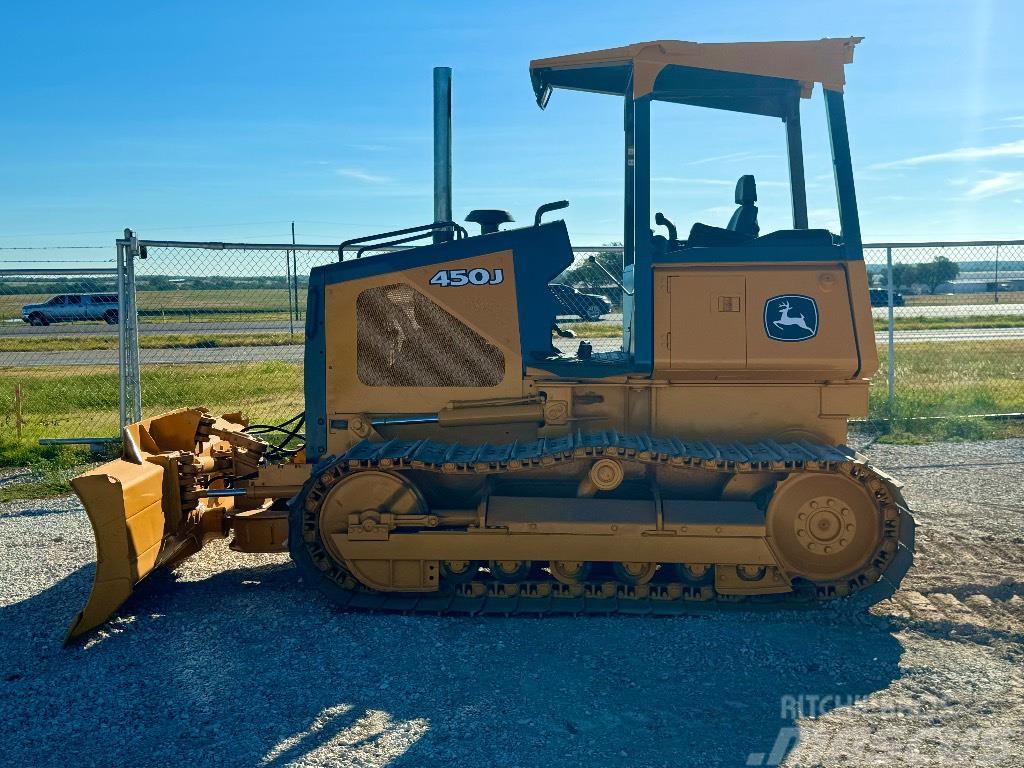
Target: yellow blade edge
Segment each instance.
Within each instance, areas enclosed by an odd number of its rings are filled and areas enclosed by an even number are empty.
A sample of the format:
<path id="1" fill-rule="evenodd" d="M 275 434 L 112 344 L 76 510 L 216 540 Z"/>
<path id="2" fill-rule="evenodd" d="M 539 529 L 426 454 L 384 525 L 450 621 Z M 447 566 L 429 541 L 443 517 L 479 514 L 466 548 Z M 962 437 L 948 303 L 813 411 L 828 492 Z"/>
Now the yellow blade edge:
<path id="1" fill-rule="evenodd" d="M 88 601 L 72 622 L 64 638 L 65 643 L 97 627 L 109 618 L 132 593 L 135 586 L 158 566 L 164 537 L 166 521 L 162 502 L 164 467 L 145 461 L 138 463 L 117 459 L 73 479 L 71 484 L 83 505 L 94 531 L 97 556 L 95 576 Z"/>
<path id="2" fill-rule="evenodd" d="M 212 446 L 219 445 L 222 452 L 228 450 L 231 434 L 244 426 L 239 415 L 211 418 L 204 409 L 183 408 L 124 426 L 124 456 L 74 478 L 71 483 L 83 506 L 94 531 L 97 557 L 95 577 L 88 600 L 69 626 L 64 640 L 65 644 L 106 622 L 131 595 L 136 585 L 158 567 L 173 568 L 200 550 L 206 541 L 228 535 L 226 514 L 235 507 L 230 500 L 196 498 L 204 485 L 198 482 L 199 475 L 214 468 L 216 462 L 211 453 Z M 261 446 L 260 442 L 246 437 L 248 449 Z M 258 520 L 252 513 L 245 522 Z"/>

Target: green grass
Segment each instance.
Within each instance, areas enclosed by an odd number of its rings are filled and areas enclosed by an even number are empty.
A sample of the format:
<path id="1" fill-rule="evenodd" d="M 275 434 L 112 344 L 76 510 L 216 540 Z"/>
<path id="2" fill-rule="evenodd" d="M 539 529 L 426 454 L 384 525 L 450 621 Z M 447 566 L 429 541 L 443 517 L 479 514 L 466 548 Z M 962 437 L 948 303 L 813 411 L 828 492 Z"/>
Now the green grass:
<path id="1" fill-rule="evenodd" d="M 0 413 L 6 435 L 13 435 L 13 383 L 21 383 L 23 395 L 23 440 L 10 437 L 0 439 L 0 467 L 29 467 L 34 474 L 30 481 L 0 488 L 0 503 L 16 499 L 44 498 L 69 493 L 68 479 L 79 473 L 90 458 L 88 450 L 78 446 L 40 446 L 35 442 L 41 437 L 95 436 L 106 437 L 118 435 L 117 368 L 97 367 L 71 373 L 59 368 L 0 370 Z M 242 410 L 255 421 L 283 421 L 303 408 L 301 365 L 271 361 L 259 363 L 193 367 L 168 365 L 143 367 L 142 380 L 146 416 L 184 406 L 206 406 L 216 413 Z"/>
<path id="2" fill-rule="evenodd" d="M 1024 434 L 1024 426 L 1010 422 L 1002 422 L 966 417 L 978 414 L 1024 412 L 1024 339 L 965 343 L 946 342 L 902 344 L 896 346 L 896 395 L 893 405 L 889 403 L 886 383 L 888 360 L 886 348 L 880 348 L 880 368 L 872 386 L 869 418 L 888 422 L 890 431 L 887 440 L 897 442 L 921 440 L 976 440 Z"/>
<path id="3" fill-rule="evenodd" d="M 1024 327 L 1024 316 L 1018 315 L 976 315 L 963 317 L 948 316 L 944 317 L 921 316 L 917 317 L 894 317 L 894 330 L 963 329 L 979 329 Z M 885 331 L 888 327 L 887 318 L 877 318 L 873 320 L 875 331 Z"/>
<path id="4" fill-rule="evenodd" d="M 559 326 L 564 331 L 573 331 L 580 340 L 595 338 L 621 338 L 622 334 L 622 325 L 617 323 L 607 323 L 583 321 L 577 322 L 571 322 L 560 321 Z"/>
<path id="5" fill-rule="evenodd" d="M 302 331 L 293 336 L 287 333 L 220 333 L 140 334 L 139 347 L 146 349 L 207 348 L 278 346 L 303 343 Z M 84 351 L 101 350 L 113 350 L 118 348 L 118 340 L 116 336 L 71 335 L 67 336 L 32 336 L 0 337 L 0 352 Z"/>
<path id="6" fill-rule="evenodd" d="M 0 468 L 28 468 L 31 473 L 28 480 L 0 487 L 0 503 L 17 500 L 41 499 L 70 493 L 69 479 L 85 468 L 91 457 L 85 447 L 44 445 L 0 437 Z"/>
<path id="7" fill-rule="evenodd" d="M 236 363 L 216 365 L 147 365 L 142 367 L 142 393 L 147 415 L 185 406 L 205 406 L 216 412 L 242 411 L 259 420 L 274 419 L 279 422 L 303 409 L 301 364 L 275 361 L 256 363 Z M 71 368 L 47 367 L 0 370 L 0 424 L 7 435 L 14 434 L 14 384 L 21 384 L 23 397 L 24 439 L 34 441 L 41 437 L 94 436 L 116 436 L 118 432 L 118 379 L 115 365 Z"/>
<path id="8" fill-rule="evenodd" d="M 995 292 L 979 292 L 975 293 L 944 295 L 923 295 L 903 294 L 906 306 L 932 306 L 978 304 L 994 304 Z M 1024 292 L 1019 291 L 1013 292 L 1000 291 L 999 296 L 999 304 L 1011 304 L 1024 303 Z"/>
<path id="9" fill-rule="evenodd" d="M 954 442 L 1003 439 L 1024 437 L 1024 424 L 1011 421 L 990 421 L 978 418 L 962 417 L 951 417 L 938 420 L 897 422 L 885 427 L 885 431 L 878 437 L 878 442 L 896 444 L 917 445 L 935 441 Z"/>

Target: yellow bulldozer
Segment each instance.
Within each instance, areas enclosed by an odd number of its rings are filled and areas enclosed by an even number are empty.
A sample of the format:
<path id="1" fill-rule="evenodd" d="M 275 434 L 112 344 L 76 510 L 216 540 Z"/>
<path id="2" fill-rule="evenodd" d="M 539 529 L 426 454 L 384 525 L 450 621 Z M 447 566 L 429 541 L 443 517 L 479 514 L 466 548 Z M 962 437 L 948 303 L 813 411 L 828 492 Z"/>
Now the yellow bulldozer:
<path id="1" fill-rule="evenodd" d="M 867 414 L 869 382 L 878 365 L 843 101 L 844 70 L 860 37 L 811 41 L 703 44 L 661 41 L 535 60 L 529 74 L 541 109 L 557 88 L 612 95 L 624 102 L 624 252 L 621 274 L 608 274 L 621 292 L 622 342 L 604 351 L 559 329 L 563 306 L 549 284 L 574 262 L 565 222 L 541 218 L 566 203 L 543 205 L 532 225 L 509 229 L 504 211 L 473 211 L 482 232 L 471 235 L 447 215 L 432 224 L 343 242 L 337 262 L 311 270 L 305 334 L 304 413 L 281 424 L 253 425 L 238 413 L 215 417 L 200 407 L 177 410 L 126 426 L 122 457 L 72 480 L 95 530 L 98 560 L 91 597 L 68 631 L 69 640 L 104 623 L 155 568 L 173 568 L 214 538 L 230 536 L 233 550 L 290 553 L 302 579 L 348 608 L 446 613 L 600 613 L 677 614 L 735 603 L 815 604 L 840 598 L 873 602 L 891 595 L 912 563 L 913 521 L 896 482 L 845 445 L 849 418 Z M 696 222 L 684 240 L 660 211 L 651 230 L 651 104 L 658 101 L 781 118 L 787 140 L 793 227 L 763 234 L 758 224 L 754 176 L 742 176 L 735 187 L 735 212 L 725 226 Z M 823 89 L 841 232 L 808 228 L 799 107 L 818 83 Z M 408 247 L 370 256 L 361 252 L 401 244 Z"/>

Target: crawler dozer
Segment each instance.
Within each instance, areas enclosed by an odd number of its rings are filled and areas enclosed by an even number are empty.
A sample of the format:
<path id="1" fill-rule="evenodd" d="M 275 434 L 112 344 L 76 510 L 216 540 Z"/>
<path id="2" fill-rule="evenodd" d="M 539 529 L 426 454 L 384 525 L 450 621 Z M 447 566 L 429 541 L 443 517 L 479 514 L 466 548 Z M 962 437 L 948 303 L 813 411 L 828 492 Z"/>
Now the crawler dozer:
<path id="1" fill-rule="evenodd" d="M 870 603 L 891 595 L 912 562 L 913 521 L 896 482 L 846 445 L 848 419 L 867 415 L 869 379 L 878 367 L 845 118 L 844 71 L 860 38 L 798 42 L 714 44 L 662 41 L 532 61 L 529 76 L 540 108 L 558 88 L 612 95 L 624 102 L 624 251 L 621 275 L 609 273 L 621 296 L 622 335 L 612 351 L 558 328 L 565 309 L 550 284 L 574 262 L 566 224 L 541 217 L 564 203 L 543 205 L 532 225 L 509 229 L 504 211 L 473 211 L 480 235 L 447 220 L 359 239 L 340 246 L 338 262 L 311 270 L 305 334 L 304 413 L 279 425 L 252 425 L 240 413 L 215 417 L 199 407 L 173 411 L 125 427 L 123 456 L 72 481 L 96 532 L 98 560 L 92 595 L 68 631 L 69 640 L 104 623 L 154 568 L 173 568 L 213 538 L 230 537 L 233 550 L 290 553 L 303 580 L 349 608 L 463 613 L 678 613 L 736 603 L 812 604 L 844 598 Z M 737 182 L 734 214 L 725 226 L 696 222 L 684 240 L 660 211 L 651 230 L 650 116 L 655 100 L 781 118 L 787 140 L 793 227 L 761 233 L 753 175 Z M 808 227 L 799 108 L 817 84 L 823 89 L 836 185 L 840 233 Z M 360 252 L 420 236 L 432 241 L 373 256 Z"/>

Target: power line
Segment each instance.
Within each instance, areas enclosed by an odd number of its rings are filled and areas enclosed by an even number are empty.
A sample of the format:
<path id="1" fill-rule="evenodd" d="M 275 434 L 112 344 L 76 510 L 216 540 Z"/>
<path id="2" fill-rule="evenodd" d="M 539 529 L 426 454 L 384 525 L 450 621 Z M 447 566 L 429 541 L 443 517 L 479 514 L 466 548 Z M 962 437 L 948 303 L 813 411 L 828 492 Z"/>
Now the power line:
<path id="1" fill-rule="evenodd" d="M 0 246 L 0 250 L 9 251 L 55 250 L 86 250 L 109 249 L 110 245 L 97 245 L 93 246 Z"/>

